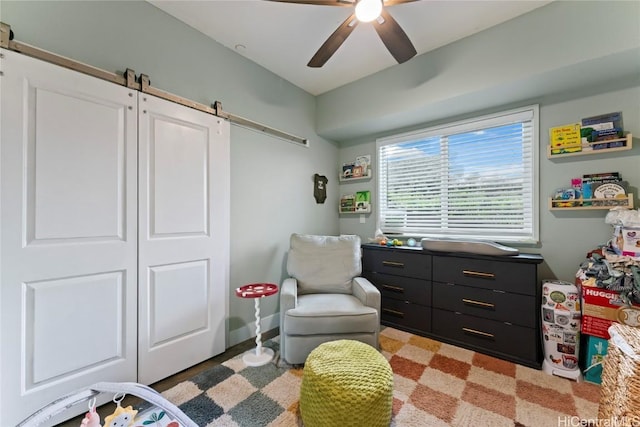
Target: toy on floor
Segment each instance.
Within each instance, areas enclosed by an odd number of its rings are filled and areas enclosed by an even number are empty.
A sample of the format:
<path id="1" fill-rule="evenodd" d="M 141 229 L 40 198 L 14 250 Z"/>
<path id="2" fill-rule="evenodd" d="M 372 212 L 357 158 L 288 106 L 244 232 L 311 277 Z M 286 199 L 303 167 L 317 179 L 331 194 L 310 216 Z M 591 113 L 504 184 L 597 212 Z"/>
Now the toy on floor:
<path id="1" fill-rule="evenodd" d="M 77 410 L 77 404 L 88 402 L 88 410 L 78 427 L 141 427 L 145 426 L 162 427 L 199 427 L 196 423 L 191 419 L 178 407 L 165 398 L 155 390 L 145 385 L 133 382 L 100 382 L 75 391 L 57 399 L 39 409 L 20 422 L 16 427 L 38 427 L 44 425 L 51 425 L 51 419 L 70 409 Z M 101 425 L 100 415 L 96 412 L 96 400 L 104 401 L 105 394 L 113 396 L 112 400 L 117 406 L 114 412 L 103 419 L 105 423 Z M 134 396 L 144 401 L 143 409 L 139 411 L 133 409 L 131 405 L 123 408 L 121 404 L 126 395 Z"/>
<path id="2" fill-rule="evenodd" d="M 130 427 L 134 425 L 134 420 L 138 412 L 137 410 L 134 410 L 132 406 L 122 407 L 121 402 L 124 398 L 124 394 L 117 394 L 113 399 L 117 406 L 113 414 L 106 416 L 104 426 L 100 424 L 100 417 L 96 410 L 96 398 L 92 399 L 89 403 L 89 409 L 81 423 L 81 427 Z"/>
<path id="3" fill-rule="evenodd" d="M 89 412 L 86 413 L 84 418 L 81 423 L 81 427 L 101 427 L 99 414 L 96 411 L 96 400 L 94 397 L 89 403 Z"/>
<path id="4" fill-rule="evenodd" d="M 133 426 L 134 419 L 138 411 L 133 409 L 131 405 L 125 408 L 121 407 L 118 401 L 118 406 L 112 415 L 105 417 L 105 422 L 104 427 L 128 427 Z"/>

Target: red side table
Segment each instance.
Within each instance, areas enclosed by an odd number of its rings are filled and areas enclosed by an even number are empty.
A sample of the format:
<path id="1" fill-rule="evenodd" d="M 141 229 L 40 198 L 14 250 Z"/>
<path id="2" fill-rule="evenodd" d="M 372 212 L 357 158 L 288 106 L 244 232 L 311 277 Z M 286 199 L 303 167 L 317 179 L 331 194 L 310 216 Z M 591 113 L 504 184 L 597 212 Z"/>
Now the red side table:
<path id="1" fill-rule="evenodd" d="M 256 349 L 248 351 L 243 355 L 243 360 L 246 365 L 251 366 L 261 366 L 270 362 L 274 358 L 274 353 L 272 349 L 262 347 L 260 321 L 260 299 L 264 297 L 276 294 L 278 291 L 278 285 L 270 283 L 255 283 L 245 285 L 240 287 L 235 290 L 236 296 L 243 298 L 253 298 L 255 306 L 256 328 Z"/>

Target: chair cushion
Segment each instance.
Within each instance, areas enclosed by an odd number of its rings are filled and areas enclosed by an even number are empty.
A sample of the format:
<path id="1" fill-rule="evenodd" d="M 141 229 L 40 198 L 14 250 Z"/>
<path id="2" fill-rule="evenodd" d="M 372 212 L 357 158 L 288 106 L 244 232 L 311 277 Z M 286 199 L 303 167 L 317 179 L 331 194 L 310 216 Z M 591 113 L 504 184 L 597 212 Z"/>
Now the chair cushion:
<path id="1" fill-rule="evenodd" d="M 299 296 L 296 308 L 288 310 L 285 315 L 284 334 L 291 335 L 334 334 L 359 333 L 373 333 L 378 330 L 379 326 L 378 314 L 375 308 L 364 306 L 355 296 L 343 294 L 311 294 Z"/>
<path id="2" fill-rule="evenodd" d="M 290 241 L 290 250 L 288 255 L 287 266 L 288 273 L 298 281 L 298 291 L 300 295 L 308 293 L 324 292 L 331 293 L 351 293 L 351 282 L 353 278 L 360 275 L 362 270 L 361 260 L 360 237 L 355 235 L 331 236 L 323 236 L 292 234 Z"/>

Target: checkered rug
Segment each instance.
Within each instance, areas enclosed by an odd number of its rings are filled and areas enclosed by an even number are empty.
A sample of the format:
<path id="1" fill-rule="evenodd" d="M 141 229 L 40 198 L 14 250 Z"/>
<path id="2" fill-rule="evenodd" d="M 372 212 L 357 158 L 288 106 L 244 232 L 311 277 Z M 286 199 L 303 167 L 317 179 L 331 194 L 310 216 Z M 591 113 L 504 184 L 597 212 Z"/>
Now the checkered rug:
<path id="1" fill-rule="evenodd" d="M 476 427 L 521 426 L 578 426 L 592 424 L 596 418 L 600 387 L 589 383 L 578 383 L 478 353 L 387 327 L 381 331 L 380 338 L 382 352 L 394 371 L 393 416 L 391 426 L 472 426 Z M 165 391 L 163 395 L 178 406 L 201 427 L 226 426 L 253 427 L 276 426 L 301 426 L 298 405 L 302 369 L 279 367 L 274 363 L 259 367 L 245 367 L 239 355 Z M 278 352 L 278 342 L 276 337 L 264 344 Z"/>

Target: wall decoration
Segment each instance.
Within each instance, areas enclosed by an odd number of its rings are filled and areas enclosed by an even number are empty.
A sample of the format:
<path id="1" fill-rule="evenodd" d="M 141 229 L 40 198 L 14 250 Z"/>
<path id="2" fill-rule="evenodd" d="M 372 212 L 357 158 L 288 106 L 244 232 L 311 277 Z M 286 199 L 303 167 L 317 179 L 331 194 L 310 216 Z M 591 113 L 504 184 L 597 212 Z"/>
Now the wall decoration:
<path id="1" fill-rule="evenodd" d="M 323 204 L 326 199 L 326 185 L 328 181 L 327 177 L 316 173 L 314 176 L 314 198 L 316 199 L 316 203 Z"/>

